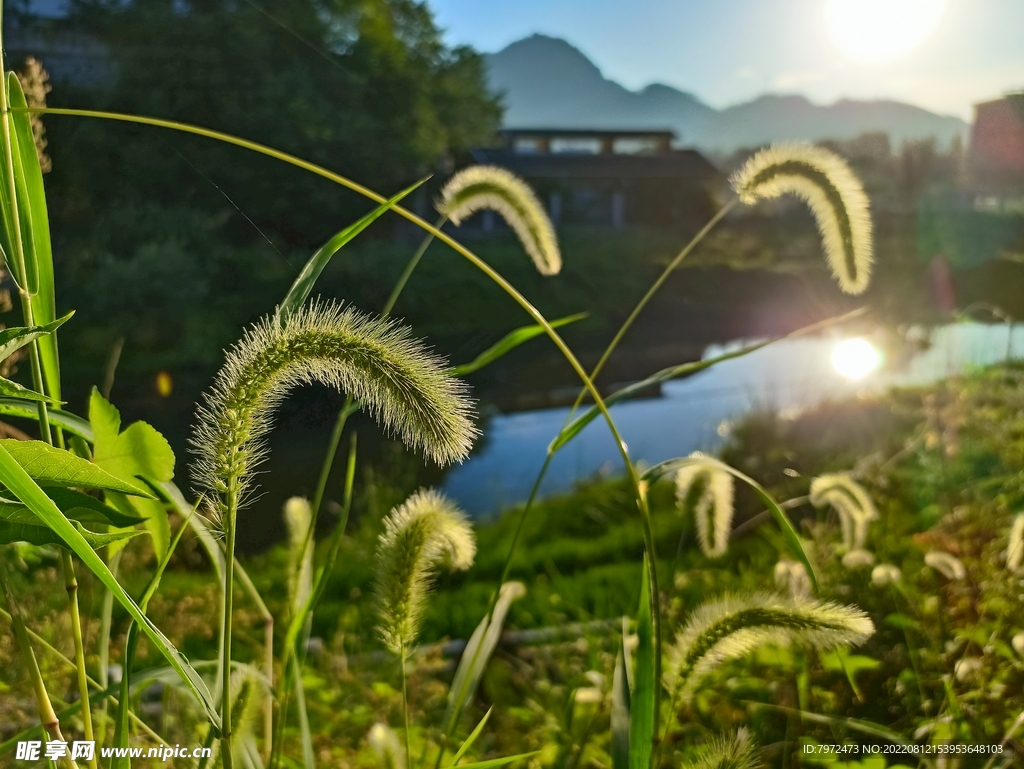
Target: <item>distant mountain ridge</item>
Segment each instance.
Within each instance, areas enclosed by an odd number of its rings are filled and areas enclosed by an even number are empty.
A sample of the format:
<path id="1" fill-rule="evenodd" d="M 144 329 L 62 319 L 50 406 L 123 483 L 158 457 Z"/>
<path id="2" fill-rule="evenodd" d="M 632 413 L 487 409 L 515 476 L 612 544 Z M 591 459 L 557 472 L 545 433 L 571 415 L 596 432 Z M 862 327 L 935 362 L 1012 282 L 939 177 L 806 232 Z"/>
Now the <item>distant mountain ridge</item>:
<path id="1" fill-rule="evenodd" d="M 844 99 L 828 106 L 816 105 L 801 95 L 767 95 L 717 111 L 694 96 L 665 84 L 652 84 L 636 92 L 604 77 L 598 67 L 566 40 L 535 34 L 486 57 L 491 88 L 504 95 L 506 127 L 674 129 L 683 144 L 716 153 L 785 140 L 849 139 L 868 131 L 886 131 L 896 147 L 904 140 L 935 137 L 941 146 L 968 131 L 968 124 L 956 117 L 938 115 L 921 108 L 891 100 L 856 101 Z"/>

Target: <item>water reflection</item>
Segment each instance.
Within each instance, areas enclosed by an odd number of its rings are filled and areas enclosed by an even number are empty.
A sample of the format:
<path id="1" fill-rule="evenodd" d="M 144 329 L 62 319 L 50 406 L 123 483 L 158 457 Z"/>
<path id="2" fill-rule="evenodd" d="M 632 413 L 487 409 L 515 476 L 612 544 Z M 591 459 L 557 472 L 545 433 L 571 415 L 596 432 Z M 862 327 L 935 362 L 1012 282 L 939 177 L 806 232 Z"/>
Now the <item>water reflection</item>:
<path id="1" fill-rule="evenodd" d="M 827 400 L 836 400 L 897 385 L 923 384 L 966 369 L 1024 355 L 1024 335 L 1019 326 L 960 323 L 935 329 L 930 349 L 907 356 L 855 381 L 838 374 L 830 358 L 839 338 L 835 336 L 783 341 L 682 380 L 665 383 L 660 398 L 622 403 L 610 409 L 634 459 L 654 463 L 698 450 L 711 451 L 718 447 L 728 433 L 729 423 L 755 407 L 768 407 L 781 411 L 805 408 Z M 481 450 L 448 474 L 443 488 L 473 514 L 487 515 L 526 498 L 544 460 L 546 448 L 570 414 L 567 407 L 493 416 L 484 427 L 489 439 Z M 542 494 L 570 489 L 574 481 L 602 473 L 619 473 L 622 461 L 604 422 L 597 419 L 555 457 L 541 490 Z M 715 357 L 742 344 L 708 348 L 704 358 Z"/>

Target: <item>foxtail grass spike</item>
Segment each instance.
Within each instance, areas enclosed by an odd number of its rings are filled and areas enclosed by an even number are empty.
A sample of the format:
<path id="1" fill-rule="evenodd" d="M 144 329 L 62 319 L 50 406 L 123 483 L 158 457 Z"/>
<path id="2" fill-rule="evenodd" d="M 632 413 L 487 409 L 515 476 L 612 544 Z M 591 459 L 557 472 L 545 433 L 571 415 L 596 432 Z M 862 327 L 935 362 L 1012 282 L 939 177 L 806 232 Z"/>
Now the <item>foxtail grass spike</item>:
<path id="1" fill-rule="evenodd" d="M 474 536 L 465 516 L 452 501 L 434 490 L 420 490 L 391 512 L 384 521 L 385 529 L 379 538 L 374 577 L 379 635 L 389 649 L 396 653 L 408 652 L 415 641 L 435 572 L 440 565 L 455 571 L 467 570 L 472 564 L 476 550 Z"/>
<path id="2" fill-rule="evenodd" d="M 246 738 L 253 736 L 257 725 L 261 720 L 267 687 L 267 681 L 257 669 L 249 665 L 233 663 L 230 681 L 230 694 L 232 702 L 231 718 L 232 754 L 237 759 L 237 752 L 241 750 Z M 221 745 L 220 740 L 214 740 L 211 745 L 212 751 L 210 766 L 222 763 L 218 761 Z"/>
<path id="3" fill-rule="evenodd" d="M 1007 568 L 1013 571 L 1019 570 L 1024 560 L 1024 513 L 1019 513 L 1015 517 L 1010 531 L 1006 556 Z"/>
<path id="4" fill-rule="evenodd" d="M 702 747 L 700 756 L 695 760 L 681 765 L 681 769 L 757 769 L 762 766 L 757 757 L 755 748 L 746 729 L 740 728 L 735 736 L 722 735 L 711 739 Z"/>
<path id="5" fill-rule="evenodd" d="M 776 564 L 774 571 L 774 580 L 777 588 L 795 598 L 806 598 L 811 596 L 813 589 L 806 567 L 801 563 L 788 559 L 781 559 Z"/>
<path id="6" fill-rule="evenodd" d="M 439 212 L 457 225 L 479 210 L 492 210 L 498 213 L 514 231 L 541 274 L 549 277 L 560 272 L 562 263 L 558 242 L 551 222 L 532 189 L 519 177 L 502 168 L 493 166 L 471 166 L 453 175 L 441 191 L 436 207 Z"/>
<path id="7" fill-rule="evenodd" d="M 866 290 L 870 280 L 873 262 L 872 227 L 868 199 L 859 180 L 844 159 L 829 150 L 806 144 L 782 144 L 768 147 L 754 154 L 730 180 L 742 203 L 750 204 L 791 194 L 804 200 L 815 217 L 828 263 L 842 290 L 850 294 L 859 294 Z"/>
<path id="8" fill-rule="evenodd" d="M 367 736 L 367 741 L 374 752 L 382 769 L 406 769 L 405 751 L 397 734 L 384 723 L 376 723 L 370 730 Z"/>
<path id="9" fill-rule="evenodd" d="M 810 502 L 817 507 L 833 506 L 840 518 L 844 547 L 849 551 L 863 549 L 866 541 L 868 524 L 880 518 L 877 510 L 866 490 L 846 473 L 836 473 L 819 476 L 812 481 L 810 489 Z"/>
<path id="10" fill-rule="evenodd" d="M 312 519 L 312 512 L 309 500 L 302 497 L 294 497 L 287 499 L 283 509 L 289 545 L 289 565 L 290 593 L 292 612 L 298 611 L 304 606 L 312 591 L 313 567 L 313 540 L 307 536 Z"/>
<path id="11" fill-rule="evenodd" d="M 878 587 L 883 587 L 897 583 L 901 580 L 902 576 L 901 570 L 893 564 L 878 564 L 872 571 L 871 578 L 872 584 Z"/>
<path id="12" fill-rule="evenodd" d="M 199 458 L 194 474 L 200 489 L 213 497 L 220 512 L 225 512 L 223 497 L 230 491 L 244 504 L 254 470 L 267 455 L 266 437 L 272 425 L 272 413 L 292 387 L 315 382 L 343 390 L 364 406 L 386 430 L 395 433 L 409 446 L 420 449 L 441 466 L 466 457 L 477 432 L 470 419 L 473 410 L 462 383 L 449 375 L 443 363 L 398 325 L 333 303 L 313 303 L 305 306 L 283 322 L 269 316 L 254 324 L 227 354 L 226 361 L 198 413 L 199 421 L 192 442 Z"/>
<path id="13" fill-rule="evenodd" d="M 943 551 L 931 551 L 924 556 L 924 560 L 927 565 L 940 573 L 947 579 L 951 581 L 958 581 L 966 578 L 966 570 L 961 561 L 951 554 Z"/>
<path id="14" fill-rule="evenodd" d="M 765 644 L 789 643 L 821 650 L 861 643 L 874 632 L 874 626 L 866 614 L 857 608 L 770 593 L 754 593 L 726 597 L 702 605 L 693 612 L 671 648 L 665 676 L 665 683 L 668 690 L 685 702 L 692 697 L 702 679 L 721 663 L 740 657 Z"/>
<path id="15" fill-rule="evenodd" d="M 679 469 L 676 475 L 676 493 L 678 505 L 684 510 L 692 509 L 694 513 L 699 543 L 704 554 L 711 558 L 723 556 L 727 550 L 734 512 L 734 479 L 732 475 L 718 467 L 716 463 L 699 461 L 708 458 L 699 451 L 689 456 L 696 461 Z"/>
<path id="16" fill-rule="evenodd" d="M 871 567 L 875 562 L 875 557 L 873 553 L 864 549 L 854 549 L 847 552 L 842 559 L 842 563 L 845 568 L 852 570 Z"/>

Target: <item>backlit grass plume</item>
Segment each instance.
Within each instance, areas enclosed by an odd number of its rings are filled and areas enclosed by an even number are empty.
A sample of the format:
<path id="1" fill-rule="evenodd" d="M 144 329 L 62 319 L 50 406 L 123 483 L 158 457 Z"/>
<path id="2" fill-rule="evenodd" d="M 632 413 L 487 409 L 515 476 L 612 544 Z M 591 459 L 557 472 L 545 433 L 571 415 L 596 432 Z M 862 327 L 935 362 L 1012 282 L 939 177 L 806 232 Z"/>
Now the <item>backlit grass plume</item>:
<path id="1" fill-rule="evenodd" d="M 966 578 L 966 570 L 961 561 L 951 554 L 943 551 L 931 551 L 925 554 L 924 558 L 925 564 L 939 572 L 947 579 L 951 581 L 957 581 Z"/>
<path id="2" fill-rule="evenodd" d="M 718 557 L 726 554 L 734 512 L 734 480 L 732 475 L 720 467 L 717 462 L 696 451 L 689 456 L 694 462 L 679 469 L 676 475 L 676 488 L 677 504 L 685 511 L 693 509 L 699 542 L 703 553 L 710 557 Z"/>
<path id="3" fill-rule="evenodd" d="M 1012 571 L 1017 571 L 1024 562 L 1024 513 L 1020 513 L 1015 516 L 1012 524 L 1009 536 L 1006 554 L 1006 560 L 1007 567 Z"/>
<path id="4" fill-rule="evenodd" d="M 476 548 L 473 534 L 465 516 L 452 501 L 434 490 L 420 490 L 391 512 L 384 521 L 385 529 L 379 538 L 375 569 L 375 593 L 379 633 L 386 646 L 395 653 L 404 654 L 410 649 L 418 633 L 427 594 L 431 588 L 435 571 L 440 565 L 458 571 L 467 570 L 474 560 Z"/>
<path id="5" fill-rule="evenodd" d="M 530 187 L 516 175 L 500 167 L 482 165 L 469 167 L 453 175 L 442 190 L 436 205 L 437 210 L 457 225 L 479 210 L 492 210 L 498 213 L 514 231 L 541 274 L 549 276 L 560 273 L 562 262 L 558 242 L 552 225 L 542 205 Z"/>
<path id="6" fill-rule="evenodd" d="M 870 280 L 873 261 L 872 230 L 868 199 L 858 178 L 840 156 L 824 148 L 803 144 L 782 144 L 769 147 L 754 154 L 730 180 L 742 203 L 748 204 L 792 194 L 804 200 L 815 217 L 829 265 L 843 291 L 850 294 L 860 294 L 866 289 Z"/>
<path id="7" fill-rule="evenodd" d="M 700 757 L 695 760 L 681 765 L 682 769 L 756 769 L 762 765 L 758 759 L 748 731 L 742 727 L 734 736 L 723 735 L 710 739 L 702 748 Z"/>
<path id="8" fill-rule="evenodd" d="M 289 550 L 288 572 L 290 581 L 289 589 L 293 613 L 299 611 L 311 594 L 313 577 L 313 539 L 307 536 L 312 518 L 312 513 L 309 500 L 302 497 L 291 497 L 285 503 L 283 511 L 288 536 Z"/>
<path id="9" fill-rule="evenodd" d="M 833 506 L 839 516 L 842 530 L 843 544 L 848 551 L 863 549 L 866 540 L 868 523 L 880 519 L 877 510 L 866 490 L 846 473 L 835 473 L 817 477 L 812 481 L 810 489 L 810 502 L 817 507 Z"/>
<path id="10" fill-rule="evenodd" d="M 765 644 L 791 643 L 820 650 L 861 643 L 874 632 L 874 626 L 866 614 L 859 609 L 815 600 L 770 593 L 754 593 L 726 597 L 702 605 L 693 612 L 669 651 L 665 677 L 666 688 L 685 702 L 690 699 L 705 676 L 723 662 L 740 657 Z"/>
<path id="11" fill-rule="evenodd" d="M 808 598 L 812 593 L 812 585 L 806 568 L 802 563 L 783 558 L 778 561 L 774 568 L 774 579 L 776 587 L 795 598 Z"/>
<path id="12" fill-rule="evenodd" d="M 199 423 L 192 441 L 200 460 L 194 475 L 200 486 L 218 501 L 220 512 L 244 502 L 253 470 L 267 456 L 265 438 L 272 425 L 272 413 L 292 387 L 315 382 L 340 389 L 358 401 L 388 430 L 441 465 L 465 458 L 476 432 L 470 420 L 471 405 L 460 382 L 448 374 L 443 362 L 396 324 L 332 303 L 311 303 L 283 321 L 268 316 L 251 327 L 227 354 L 226 361 L 199 411 Z"/>
<path id="13" fill-rule="evenodd" d="M 367 736 L 367 741 L 374 752 L 382 769 L 403 769 L 407 766 L 405 751 L 396 733 L 385 724 L 377 722 L 371 729 Z"/>

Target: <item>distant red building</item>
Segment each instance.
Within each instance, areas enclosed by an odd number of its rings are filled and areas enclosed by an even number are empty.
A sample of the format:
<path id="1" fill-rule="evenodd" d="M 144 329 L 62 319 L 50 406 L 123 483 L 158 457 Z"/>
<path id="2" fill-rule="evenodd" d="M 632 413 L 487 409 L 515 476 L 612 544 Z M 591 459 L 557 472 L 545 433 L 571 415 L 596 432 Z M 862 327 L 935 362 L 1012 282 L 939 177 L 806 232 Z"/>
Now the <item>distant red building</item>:
<path id="1" fill-rule="evenodd" d="M 1002 98 L 975 105 L 975 120 L 972 128 L 969 159 L 974 187 L 979 194 L 996 195 L 1024 192 L 1024 92 L 1009 94 Z"/>

